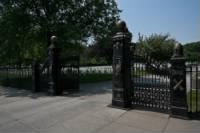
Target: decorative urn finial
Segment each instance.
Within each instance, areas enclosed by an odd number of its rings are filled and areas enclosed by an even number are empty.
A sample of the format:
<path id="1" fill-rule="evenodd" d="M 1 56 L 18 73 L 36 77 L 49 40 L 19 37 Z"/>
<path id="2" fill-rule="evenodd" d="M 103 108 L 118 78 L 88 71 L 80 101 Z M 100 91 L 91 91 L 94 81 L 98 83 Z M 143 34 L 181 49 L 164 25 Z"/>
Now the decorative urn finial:
<path id="1" fill-rule="evenodd" d="M 56 40 L 57 42 L 57 37 L 55 36 L 51 36 L 51 38 L 50 39 L 52 44 L 55 44 Z"/>
<path id="2" fill-rule="evenodd" d="M 173 57 L 179 57 L 183 56 L 183 46 L 179 43 L 177 43 L 174 48 L 174 53 Z"/>
<path id="3" fill-rule="evenodd" d="M 116 25 L 117 31 L 120 32 L 126 32 L 128 30 L 126 25 L 125 21 L 119 20 Z"/>

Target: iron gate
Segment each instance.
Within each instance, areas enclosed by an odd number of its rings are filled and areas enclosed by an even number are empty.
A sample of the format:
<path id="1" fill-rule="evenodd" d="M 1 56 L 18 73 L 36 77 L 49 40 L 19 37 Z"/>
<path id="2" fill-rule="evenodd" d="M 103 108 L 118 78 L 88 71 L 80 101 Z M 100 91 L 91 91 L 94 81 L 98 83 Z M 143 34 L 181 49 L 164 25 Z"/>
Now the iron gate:
<path id="1" fill-rule="evenodd" d="M 169 111 L 170 109 L 170 73 L 167 65 L 163 65 L 163 64 L 158 67 L 157 68 L 156 63 L 152 63 L 152 61 L 149 61 L 141 56 L 135 55 L 132 57 L 131 64 L 131 69 L 132 93 L 132 105 L 137 108 L 137 107 L 142 108 L 140 107 L 147 109 L 154 109 L 162 111 Z"/>
<path id="2" fill-rule="evenodd" d="M 112 106 L 120 108 L 136 108 L 140 107 L 145 108 L 145 110 L 163 111 L 169 113 L 170 111 L 170 116 L 182 118 L 186 119 L 190 118 L 195 119 L 199 119 L 200 113 L 200 95 L 199 91 L 200 77 L 200 69 L 199 65 L 186 68 L 186 59 L 184 56 L 184 51 L 183 47 L 179 42 L 175 45 L 173 54 L 168 62 L 164 63 L 160 63 L 154 60 L 136 55 L 138 51 L 135 51 L 136 45 L 137 44 L 131 43 L 132 35 L 129 31 L 124 21 L 119 21 L 116 26 L 116 33 L 113 37 L 113 89 Z"/>
<path id="3" fill-rule="evenodd" d="M 188 107 L 189 117 L 193 119 L 197 119 L 200 120 L 200 63 L 196 63 L 192 64 L 188 64 L 186 68 L 186 78 L 187 92 L 186 90 L 187 94 L 185 95 L 187 95 L 187 99 Z"/>

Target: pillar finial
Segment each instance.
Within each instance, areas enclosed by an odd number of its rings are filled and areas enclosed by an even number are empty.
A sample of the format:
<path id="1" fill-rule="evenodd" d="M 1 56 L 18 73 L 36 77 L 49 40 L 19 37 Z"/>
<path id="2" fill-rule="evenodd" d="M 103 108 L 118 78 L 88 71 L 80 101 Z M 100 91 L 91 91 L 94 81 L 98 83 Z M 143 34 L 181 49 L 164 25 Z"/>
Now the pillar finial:
<path id="1" fill-rule="evenodd" d="M 57 41 L 57 37 L 53 35 L 53 37 L 52 35 L 50 39 L 52 44 L 56 44 L 54 43 Z"/>
<path id="2" fill-rule="evenodd" d="M 174 48 L 174 52 L 173 57 L 180 57 L 184 56 L 183 53 L 183 47 L 180 43 L 176 43 L 175 47 Z"/>
<path id="3" fill-rule="evenodd" d="M 129 29 L 127 29 L 126 22 L 122 20 L 119 20 L 116 25 L 117 31 L 120 32 L 125 32 Z"/>

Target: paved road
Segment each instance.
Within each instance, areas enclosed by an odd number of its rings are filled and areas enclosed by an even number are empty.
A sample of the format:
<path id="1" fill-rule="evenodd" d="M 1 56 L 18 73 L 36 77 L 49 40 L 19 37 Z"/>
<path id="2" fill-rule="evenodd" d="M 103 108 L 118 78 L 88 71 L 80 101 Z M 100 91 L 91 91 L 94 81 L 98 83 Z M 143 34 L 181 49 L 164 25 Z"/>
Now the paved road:
<path id="1" fill-rule="evenodd" d="M 183 120 L 171 118 L 166 114 L 144 111 L 140 111 L 136 110 L 128 111 L 107 107 L 111 102 L 111 82 L 104 82 L 102 83 L 81 85 L 81 93 L 75 94 L 68 96 L 55 96 L 57 97 L 46 96 L 43 94 L 33 94 L 28 91 L 4 88 L 0 87 L 0 133 L 200 133 L 200 121 Z"/>

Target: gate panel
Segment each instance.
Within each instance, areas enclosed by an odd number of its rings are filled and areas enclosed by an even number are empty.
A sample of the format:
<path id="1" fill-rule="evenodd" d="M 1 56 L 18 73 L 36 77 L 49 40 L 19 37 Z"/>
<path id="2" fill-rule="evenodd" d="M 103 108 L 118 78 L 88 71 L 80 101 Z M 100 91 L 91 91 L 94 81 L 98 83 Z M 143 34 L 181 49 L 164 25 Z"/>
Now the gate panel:
<path id="1" fill-rule="evenodd" d="M 142 107 L 147 108 L 160 110 L 164 111 L 168 111 L 170 109 L 169 104 L 170 106 L 170 77 L 168 69 L 163 66 L 162 64 L 160 68 L 157 68 L 154 64 L 150 64 L 147 60 L 142 57 L 134 55 L 132 59 L 131 73 L 132 81 L 132 103 L 134 107 Z"/>
<path id="2" fill-rule="evenodd" d="M 62 61 L 61 68 L 61 87 L 63 91 L 63 93 L 68 93 L 69 91 L 72 92 L 70 91 L 75 91 L 79 90 L 80 86 L 78 85 L 80 84 L 79 81 L 79 63 L 80 57 L 78 56 L 70 56 L 66 58 L 64 59 L 66 60 Z"/>
<path id="3" fill-rule="evenodd" d="M 188 65 L 186 69 L 186 78 L 187 92 L 187 96 L 188 110 L 190 118 L 195 119 L 199 119 L 200 121 L 200 64 L 195 63 L 195 64 Z"/>

